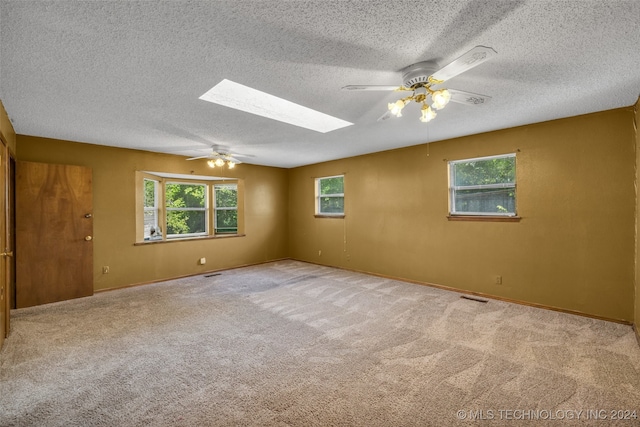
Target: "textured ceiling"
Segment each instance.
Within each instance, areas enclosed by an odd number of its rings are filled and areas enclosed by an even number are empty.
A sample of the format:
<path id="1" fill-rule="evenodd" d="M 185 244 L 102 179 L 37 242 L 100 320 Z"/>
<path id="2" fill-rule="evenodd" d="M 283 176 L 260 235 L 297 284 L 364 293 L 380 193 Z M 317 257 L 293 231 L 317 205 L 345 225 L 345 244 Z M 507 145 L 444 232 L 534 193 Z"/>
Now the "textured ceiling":
<path id="1" fill-rule="evenodd" d="M 0 0 L 0 95 L 17 133 L 98 144 L 192 156 L 207 154 L 211 146 L 246 155 L 244 162 L 272 166 L 291 167 L 631 105 L 640 93 L 640 1 L 604 0 L 457 1 L 447 0 L 394 1 L 336 0 L 294 1 L 14 1 Z M 377 122 L 397 93 L 340 91 L 342 86 L 356 84 L 401 85 L 401 69 L 419 61 L 434 60 L 443 66 L 478 44 L 493 47 L 497 57 L 448 81 L 451 88 L 489 95 L 492 102 L 479 107 L 450 103 L 430 124 L 420 123 L 418 105 L 406 106 L 403 117 Z M 355 125 L 324 134 L 201 101 L 199 97 L 225 78 L 351 122 Z"/>

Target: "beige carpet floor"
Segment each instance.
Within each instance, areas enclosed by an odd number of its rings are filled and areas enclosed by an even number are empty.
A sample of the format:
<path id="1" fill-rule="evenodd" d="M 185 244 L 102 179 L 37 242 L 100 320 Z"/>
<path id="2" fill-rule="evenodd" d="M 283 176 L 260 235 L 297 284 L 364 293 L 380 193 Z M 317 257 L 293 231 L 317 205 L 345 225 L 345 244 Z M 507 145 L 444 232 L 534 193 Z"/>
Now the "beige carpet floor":
<path id="1" fill-rule="evenodd" d="M 98 294 L 92 297 L 12 311 L 12 332 L 0 355 L 0 426 L 479 426 L 640 425 L 640 349 L 629 326 L 497 301 L 484 303 L 463 299 L 453 292 L 294 261 L 283 261 L 226 271 L 211 277 L 198 276 Z"/>

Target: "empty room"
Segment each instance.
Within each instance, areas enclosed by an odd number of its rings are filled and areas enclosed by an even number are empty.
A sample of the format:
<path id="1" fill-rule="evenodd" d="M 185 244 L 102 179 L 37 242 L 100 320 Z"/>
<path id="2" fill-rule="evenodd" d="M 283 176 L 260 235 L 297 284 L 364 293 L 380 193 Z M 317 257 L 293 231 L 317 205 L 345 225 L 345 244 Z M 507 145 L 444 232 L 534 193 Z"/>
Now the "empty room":
<path id="1" fill-rule="evenodd" d="M 410 0 L 39 1 L 0 0 L 0 426 L 554 426 L 640 426 L 640 272 L 638 235 L 640 140 L 640 1 L 553 0 Z"/>

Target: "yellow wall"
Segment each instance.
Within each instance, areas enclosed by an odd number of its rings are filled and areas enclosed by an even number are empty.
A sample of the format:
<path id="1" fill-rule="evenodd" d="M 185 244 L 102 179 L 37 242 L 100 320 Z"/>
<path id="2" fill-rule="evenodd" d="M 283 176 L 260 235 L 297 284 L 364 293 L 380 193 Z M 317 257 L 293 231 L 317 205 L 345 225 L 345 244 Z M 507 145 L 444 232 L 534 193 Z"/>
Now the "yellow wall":
<path id="1" fill-rule="evenodd" d="M 232 267 L 288 257 L 287 215 L 288 195 L 288 172 L 283 169 L 240 164 L 235 170 L 215 173 L 202 161 L 186 161 L 184 157 L 17 135 L 17 160 L 87 166 L 93 169 L 94 237 L 94 290 L 106 289 Z M 190 174 L 223 176 L 244 179 L 245 236 L 194 241 L 182 241 L 134 246 L 136 235 L 135 212 L 135 172 L 141 170 Z M 206 257 L 207 265 L 197 265 L 200 257 Z M 102 266 L 110 266 L 110 274 L 102 274 Z"/>
<path id="2" fill-rule="evenodd" d="M 625 321 L 634 319 L 635 140 L 632 107 L 548 122 L 292 169 L 289 174 L 290 216 L 289 220 L 290 254 L 296 259 L 424 282 Z M 447 161 L 506 153 L 517 152 L 517 206 L 522 220 L 517 223 L 448 221 Z M 345 219 L 314 218 L 314 178 L 345 173 Z M 496 275 L 502 276 L 503 285 L 495 285 Z"/>
<path id="3" fill-rule="evenodd" d="M 636 270 L 635 212 L 636 146 L 640 144 L 633 125 L 639 114 L 631 107 L 587 115 L 286 170 L 242 164 L 229 176 L 245 180 L 246 237 L 135 246 L 135 170 L 150 170 L 200 175 L 212 174 L 203 162 L 186 162 L 183 157 L 17 135 L 18 160 L 91 166 L 94 176 L 94 286 L 96 290 L 123 286 L 287 257 L 449 287 L 625 321 L 639 322 L 640 292 L 635 280 Z M 523 219 L 517 223 L 448 221 L 447 160 L 455 160 L 517 151 L 518 213 Z M 346 215 L 344 219 L 314 218 L 314 178 L 345 173 Z M 205 267 L 196 263 L 200 257 L 208 258 Z M 110 265 L 110 274 L 102 274 L 101 266 Z M 498 274 L 503 277 L 503 285 L 493 284 Z"/>

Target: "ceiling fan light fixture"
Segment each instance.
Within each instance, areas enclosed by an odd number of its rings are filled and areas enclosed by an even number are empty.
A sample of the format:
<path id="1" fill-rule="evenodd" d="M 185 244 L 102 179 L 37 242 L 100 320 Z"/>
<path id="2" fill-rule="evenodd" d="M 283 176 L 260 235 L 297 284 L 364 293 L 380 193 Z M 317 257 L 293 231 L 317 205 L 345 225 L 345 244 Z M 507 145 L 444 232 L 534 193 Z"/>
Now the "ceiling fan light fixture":
<path id="1" fill-rule="evenodd" d="M 400 99 L 394 103 L 390 103 L 388 104 L 388 108 L 392 115 L 396 117 L 401 117 L 402 115 L 401 113 L 406 104 L 405 100 Z"/>
<path id="2" fill-rule="evenodd" d="M 403 71 L 403 82 L 400 87 L 376 85 L 352 85 L 344 86 L 342 90 L 376 90 L 413 91 L 411 95 L 392 103 L 388 103 L 388 111 L 379 120 L 384 120 L 391 116 L 401 117 L 401 111 L 407 103 L 413 101 L 422 105 L 422 114 L 420 118 L 421 122 L 428 122 L 437 116 L 435 110 L 442 110 L 453 97 L 454 102 L 470 105 L 481 105 L 487 102 L 492 97 L 453 89 L 432 89 L 432 86 L 440 85 L 451 78 L 479 65 L 496 55 L 496 51 L 492 47 L 482 46 L 476 46 L 449 64 L 434 72 L 438 65 L 433 61 L 423 61 L 406 67 Z M 431 102 L 431 107 L 426 103 Z"/>
<path id="3" fill-rule="evenodd" d="M 431 97 L 433 102 L 432 106 L 436 109 L 439 110 L 443 108 L 447 105 L 451 98 L 450 92 L 446 89 L 440 89 L 442 90 L 437 90 L 432 93 Z"/>
<path id="4" fill-rule="evenodd" d="M 206 164 L 211 168 L 219 167 L 222 168 L 226 164 L 229 169 L 233 169 L 237 165 L 243 162 L 233 157 L 230 153 L 221 153 L 214 150 L 211 154 L 203 156 L 198 156 L 186 159 L 191 160 L 206 159 Z"/>
<path id="5" fill-rule="evenodd" d="M 420 118 L 419 119 L 421 122 L 426 123 L 430 121 L 436 117 L 436 112 L 431 109 L 432 108 L 425 104 L 423 104 L 423 106 L 421 110 L 422 114 Z"/>

